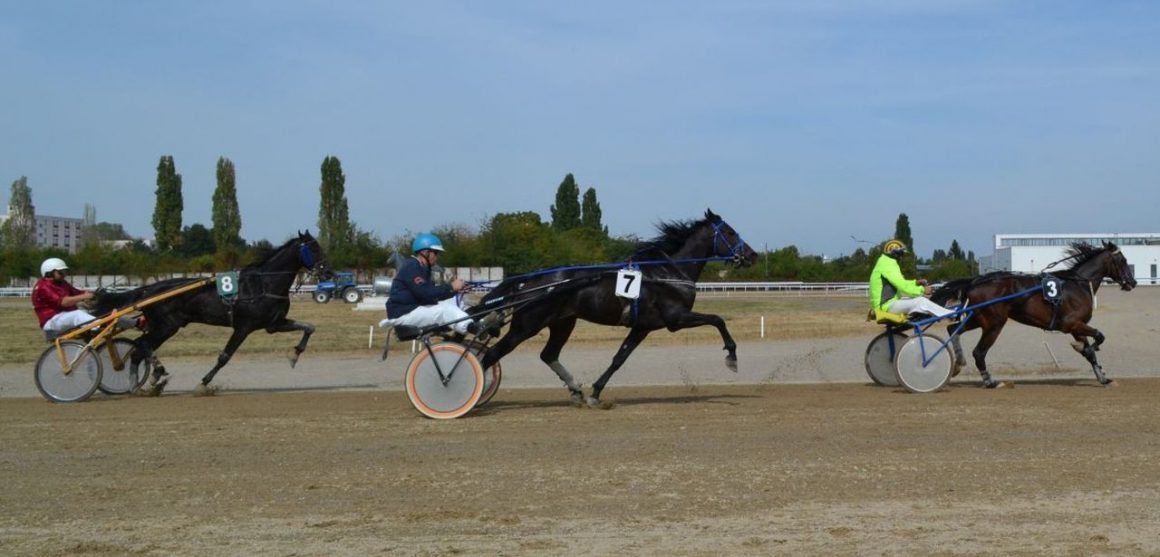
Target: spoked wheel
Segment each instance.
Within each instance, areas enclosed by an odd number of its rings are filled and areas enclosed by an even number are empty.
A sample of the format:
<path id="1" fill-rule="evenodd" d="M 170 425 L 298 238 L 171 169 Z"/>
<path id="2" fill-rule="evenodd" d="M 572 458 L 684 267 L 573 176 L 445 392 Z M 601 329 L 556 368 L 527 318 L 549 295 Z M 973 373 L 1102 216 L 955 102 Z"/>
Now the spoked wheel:
<path id="1" fill-rule="evenodd" d="M 483 392 L 484 376 L 479 360 L 461 344 L 450 342 L 444 342 L 421 348 L 410 362 L 405 377 L 405 386 L 409 400 L 418 411 L 429 418 L 440 419 L 452 419 L 464 415 L 478 403 Z"/>
<path id="2" fill-rule="evenodd" d="M 894 387 L 899 385 L 896 375 L 894 362 L 899 350 L 908 337 L 902 333 L 895 330 L 878 334 L 868 345 L 864 360 L 867 373 L 875 384 L 883 386 Z M 893 345 L 891 348 L 891 339 L 893 339 Z"/>
<path id="3" fill-rule="evenodd" d="M 102 377 L 102 368 L 100 360 L 91 351 L 86 349 L 86 344 L 78 341 L 60 341 L 58 350 L 56 343 L 44 351 L 37 362 L 35 369 L 35 382 L 38 389 L 45 398 L 54 402 L 79 402 L 88 399 L 100 385 Z"/>
<path id="4" fill-rule="evenodd" d="M 98 349 L 96 353 L 101 362 L 102 377 L 98 388 L 103 392 L 111 395 L 126 394 L 143 385 L 152 371 L 152 358 L 143 358 L 138 367 L 137 376 L 133 378 L 131 358 L 140 348 L 134 340 L 123 338 L 113 338 Z"/>
<path id="5" fill-rule="evenodd" d="M 945 349 L 943 339 L 926 333 L 909 338 L 902 346 L 895 361 L 897 381 L 909 391 L 917 393 L 927 393 L 939 390 L 949 381 L 954 359 L 953 351 L 948 345 Z"/>
<path id="6" fill-rule="evenodd" d="M 493 366 L 483 371 L 483 381 L 484 379 L 483 391 L 479 400 L 476 404 L 476 408 L 482 406 L 489 402 L 494 395 L 498 392 L 502 377 L 502 368 L 501 363 L 497 361 Z M 479 349 L 473 347 L 472 352 L 478 359 L 482 360 L 482 355 Z"/>

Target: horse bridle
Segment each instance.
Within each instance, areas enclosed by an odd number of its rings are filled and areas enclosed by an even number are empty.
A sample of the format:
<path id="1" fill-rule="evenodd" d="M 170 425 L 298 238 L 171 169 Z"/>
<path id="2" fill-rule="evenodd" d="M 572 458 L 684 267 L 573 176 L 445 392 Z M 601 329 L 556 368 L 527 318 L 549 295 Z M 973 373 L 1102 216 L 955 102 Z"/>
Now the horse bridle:
<path id="1" fill-rule="evenodd" d="M 733 233 L 736 238 L 736 243 L 731 242 L 722 231 L 722 227 L 729 226 L 723 220 L 713 224 L 714 232 L 714 253 L 721 253 L 717 248 L 719 244 L 723 244 L 729 250 L 729 256 L 734 264 L 739 266 L 743 260 L 743 250 L 746 245 L 739 233 L 733 230 Z"/>

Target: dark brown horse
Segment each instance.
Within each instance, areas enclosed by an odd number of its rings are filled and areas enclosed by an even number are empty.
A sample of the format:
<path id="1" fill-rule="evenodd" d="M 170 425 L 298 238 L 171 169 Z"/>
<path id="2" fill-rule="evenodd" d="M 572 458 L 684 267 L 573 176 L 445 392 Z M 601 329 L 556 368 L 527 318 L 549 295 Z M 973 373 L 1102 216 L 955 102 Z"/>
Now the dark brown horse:
<path id="1" fill-rule="evenodd" d="M 618 268 L 628 264 L 554 269 L 507 279 L 470 311 L 475 315 L 482 315 L 511 300 L 528 299 L 527 303 L 516 301 L 510 319 L 510 328 L 497 344 L 488 350 L 482 361 L 483 368 L 488 369 L 522 342 L 548 327 L 549 337 L 539 357 L 564 381 L 576 403 L 584 400 L 581 387 L 558 359 L 579 318 L 598 324 L 630 328 L 629 332 L 607 369 L 593 385 L 588 405 L 599 406 L 601 392 L 612 376 L 625 362 L 633 351 L 651 332 L 664 328 L 674 332 L 686 328 L 710 325 L 718 329 L 725 344 L 727 366 L 736 372 L 736 345 L 721 317 L 692 311 L 696 295 L 696 283 L 706 263 L 711 260 L 730 260 L 741 266 L 752 265 L 758 255 L 743 241 L 736 231 L 710 210 L 702 220 L 662 223 L 660 236 L 641 245 L 630 263 L 636 265 L 641 273 L 639 297 L 634 302 L 617 295 Z"/>
<path id="2" fill-rule="evenodd" d="M 1105 242 L 1101 248 L 1084 243 L 1072 243 L 1064 260 L 1073 260 L 1069 268 L 1047 275 L 1037 275 L 1000 271 L 972 278 L 950 281 L 933 293 L 932 300 L 941 305 L 950 300 L 966 301 L 966 313 L 961 331 L 982 329 L 982 335 L 972 354 L 986 387 L 993 388 L 1001 384 L 993 379 L 986 368 L 985 357 L 1009 319 L 1037 328 L 1059 331 L 1074 336 L 1073 348 L 1089 362 L 1098 381 L 1104 385 L 1114 384 L 1105 375 L 1095 356 L 1106 336 L 1089 324 L 1095 305 L 1094 300 L 1103 279 L 1111 279 L 1127 292 L 1137 285 L 1123 254 L 1117 246 Z M 1011 296 L 1033 289 L 1032 292 L 970 311 L 971 307 L 1006 296 Z M 964 358 L 961 349 L 956 351 L 957 365 L 963 365 Z M 952 333 L 959 325 L 952 323 L 947 330 Z M 1049 277 L 1057 279 L 1051 283 L 1043 282 Z"/>

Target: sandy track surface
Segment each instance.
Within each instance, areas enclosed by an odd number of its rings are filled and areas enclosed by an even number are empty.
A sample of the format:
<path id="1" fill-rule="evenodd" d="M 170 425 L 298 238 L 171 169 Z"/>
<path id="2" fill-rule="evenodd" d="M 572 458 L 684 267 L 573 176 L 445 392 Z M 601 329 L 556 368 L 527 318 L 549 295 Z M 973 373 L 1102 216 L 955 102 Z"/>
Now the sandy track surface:
<path id="1" fill-rule="evenodd" d="M 823 554 L 1153 555 L 1160 551 L 1160 379 L 1135 379 L 1109 390 L 1089 381 L 1025 382 L 1016 389 L 989 391 L 960 384 L 935 395 L 911 395 L 860 384 L 621 388 L 612 410 L 578 409 L 566 404 L 555 390 L 516 390 L 463 420 L 439 422 L 419 418 L 399 392 L 232 393 L 211 397 L 171 396 L 53 405 L 34 399 L 6 400 L 0 407 L 0 553 L 7 555 L 300 555 Z"/>
<path id="2" fill-rule="evenodd" d="M 177 379 L 163 398 L 97 397 L 83 404 L 53 405 L 38 398 L 28 369 L 0 367 L 0 555 L 477 555 L 646 554 L 669 555 L 831 554 L 1160 555 L 1160 350 L 1151 296 L 1103 294 L 1096 324 L 1110 337 L 1100 357 L 1120 388 L 1100 388 L 1064 336 L 1009 326 L 989 358 L 997 377 L 1016 380 L 1017 389 L 981 390 L 972 368 L 940 394 L 918 395 L 867 385 L 861 354 L 876 328 L 867 324 L 867 337 L 742 343 L 740 374 L 726 372 L 718 346 L 643 347 L 611 383 L 605 397 L 617 401 L 613 410 L 574 409 L 556 379 L 529 350 L 505 360 L 504 387 L 492 404 L 457 421 L 439 422 L 419 418 L 398 389 L 406 354 L 379 363 L 373 353 L 340 358 L 307 354 L 294 371 L 281 362 L 238 359 L 219 376 L 226 391 L 212 398 L 188 394 L 209 361 L 169 361 Z M 565 351 L 565 362 L 589 384 L 610 360 L 612 348 L 587 346 Z"/>

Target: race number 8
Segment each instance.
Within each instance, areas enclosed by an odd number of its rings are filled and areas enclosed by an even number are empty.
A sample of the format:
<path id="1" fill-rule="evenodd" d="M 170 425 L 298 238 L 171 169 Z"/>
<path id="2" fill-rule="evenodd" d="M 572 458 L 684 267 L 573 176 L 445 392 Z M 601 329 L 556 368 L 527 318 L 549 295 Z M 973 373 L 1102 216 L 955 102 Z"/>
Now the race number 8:
<path id="1" fill-rule="evenodd" d="M 216 278 L 217 289 L 219 297 L 231 297 L 237 295 L 238 287 L 237 282 L 238 278 L 236 272 L 226 272 L 224 273 L 219 273 Z"/>
<path id="2" fill-rule="evenodd" d="M 618 296 L 631 299 L 635 299 L 639 298 L 642 279 L 642 272 L 635 270 L 623 269 L 618 272 L 615 294 Z"/>

